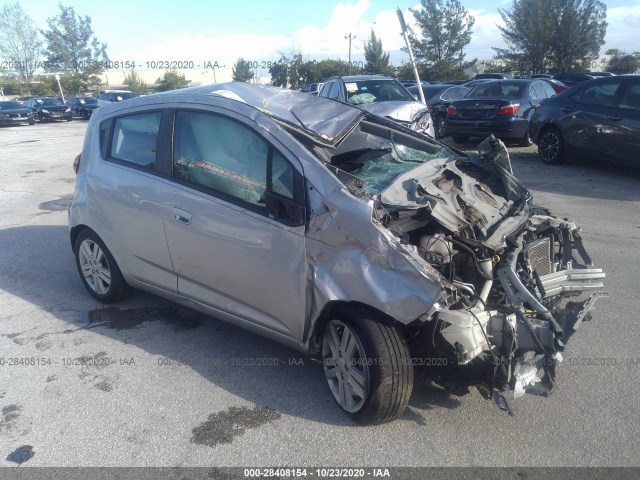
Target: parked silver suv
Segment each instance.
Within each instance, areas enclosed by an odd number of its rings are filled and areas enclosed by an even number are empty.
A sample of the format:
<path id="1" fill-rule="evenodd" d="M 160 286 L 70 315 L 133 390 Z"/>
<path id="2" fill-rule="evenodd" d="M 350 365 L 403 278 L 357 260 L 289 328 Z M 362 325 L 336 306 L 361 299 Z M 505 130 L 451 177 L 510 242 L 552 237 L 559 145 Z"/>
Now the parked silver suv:
<path id="1" fill-rule="evenodd" d="M 587 315 L 602 286 L 603 271 L 592 267 L 576 226 L 532 204 L 529 192 L 490 154 L 473 158 L 385 118 L 346 104 L 291 91 L 243 83 L 231 83 L 156 94 L 98 108 L 90 119 L 82 153 L 76 160 L 77 188 L 69 212 L 70 237 L 82 281 L 93 296 L 105 304 L 121 300 L 135 286 L 238 325 L 322 359 L 325 376 L 336 402 L 357 421 L 366 425 L 390 421 L 401 415 L 411 395 L 414 366 L 431 366 L 437 373 L 436 380 L 476 385 L 489 397 L 509 405 L 501 392 L 549 391 L 567 339 Z"/>

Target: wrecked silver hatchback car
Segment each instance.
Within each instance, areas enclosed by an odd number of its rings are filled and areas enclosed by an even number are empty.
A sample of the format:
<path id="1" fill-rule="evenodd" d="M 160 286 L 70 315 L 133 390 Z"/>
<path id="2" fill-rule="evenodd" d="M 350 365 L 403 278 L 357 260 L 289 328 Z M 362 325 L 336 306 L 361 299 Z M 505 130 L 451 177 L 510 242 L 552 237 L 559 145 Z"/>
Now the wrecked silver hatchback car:
<path id="1" fill-rule="evenodd" d="M 602 292 L 604 273 L 593 265 L 582 244 L 579 227 L 533 204 L 530 194 L 509 170 L 508 155 L 499 141 L 487 140 L 479 156 L 468 156 L 399 124 L 345 104 L 282 89 L 241 83 L 230 83 L 163 93 L 102 107 L 91 116 L 82 153 L 74 163 L 77 175 L 75 196 L 69 210 L 70 237 L 81 279 L 94 297 L 105 304 L 122 299 L 135 286 L 259 333 L 321 359 L 330 390 L 340 407 L 361 424 L 383 423 L 400 417 L 411 395 L 414 366 L 431 365 L 442 384 L 473 385 L 508 409 L 505 392 L 546 394 L 551 388 L 566 344 Z"/>

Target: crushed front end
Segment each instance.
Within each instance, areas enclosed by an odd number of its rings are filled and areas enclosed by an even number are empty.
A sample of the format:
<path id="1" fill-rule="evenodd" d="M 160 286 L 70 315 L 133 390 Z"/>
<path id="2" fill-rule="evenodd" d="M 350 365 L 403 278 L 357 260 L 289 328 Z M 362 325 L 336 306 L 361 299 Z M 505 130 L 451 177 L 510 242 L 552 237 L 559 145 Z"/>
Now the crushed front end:
<path id="1" fill-rule="evenodd" d="M 556 370 L 568 341 L 584 320 L 588 320 L 595 301 L 606 293 L 602 291 L 605 274 L 600 268 L 595 268 L 583 245 L 579 228 L 572 222 L 554 217 L 545 209 L 532 204 L 530 194 L 509 171 L 508 155 L 502 143 L 497 141 L 492 147 L 501 151 L 505 165 L 501 165 L 499 156 L 437 160 L 401 176 L 379 196 L 380 204 L 377 216 L 383 225 L 401 239 L 404 248 L 415 252 L 440 274 L 446 295 L 406 330 L 415 357 L 447 359 L 437 374 L 442 383 L 458 386 L 475 384 L 488 398 L 499 396 L 505 409 L 510 410 L 501 392 L 512 389 L 515 398 L 527 393 L 547 395 L 553 386 Z"/>

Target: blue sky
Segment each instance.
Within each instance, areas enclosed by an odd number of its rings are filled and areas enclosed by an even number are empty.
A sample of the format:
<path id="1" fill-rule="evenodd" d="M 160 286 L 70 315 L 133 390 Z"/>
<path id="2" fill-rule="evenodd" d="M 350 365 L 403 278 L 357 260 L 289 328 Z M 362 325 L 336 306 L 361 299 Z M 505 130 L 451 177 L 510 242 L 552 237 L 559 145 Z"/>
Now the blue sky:
<path id="1" fill-rule="evenodd" d="M 407 60 L 407 55 L 399 51 L 402 44 L 395 8 L 400 7 L 409 23 L 413 20 L 407 8 L 417 6 L 419 1 L 387 0 L 344 0 L 340 2 L 304 2 L 300 0 L 280 0 L 273 2 L 253 0 L 229 1 L 180 0 L 168 2 L 144 0 L 122 0 L 98 1 L 62 0 L 64 6 L 73 6 L 77 13 L 91 16 L 94 31 L 98 39 L 108 44 L 108 53 L 111 60 L 135 60 L 138 64 L 157 60 L 182 60 L 232 62 L 240 56 L 250 60 L 277 60 L 279 51 L 301 50 L 306 59 L 339 58 L 346 60 L 348 55 L 348 41 L 343 37 L 350 32 L 355 36 L 352 47 L 353 60 L 363 59 L 363 43 L 372 28 L 382 40 L 384 49 L 392 52 L 392 62 L 396 64 Z M 473 39 L 466 52 L 468 58 L 490 59 L 492 55 L 491 46 L 504 46 L 496 25 L 500 23 L 498 8 L 510 7 L 511 0 L 462 0 L 463 5 L 477 18 Z M 640 25 L 640 0 L 607 0 L 609 27 L 604 48 L 638 49 Z M 34 19 L 40 28 L 46 28 L 46 19 L 58 13 L 58 0 L 19 0 L 23 10 Z M 0 5 L 11 3 L 16 0 L 0 0 Z"/>

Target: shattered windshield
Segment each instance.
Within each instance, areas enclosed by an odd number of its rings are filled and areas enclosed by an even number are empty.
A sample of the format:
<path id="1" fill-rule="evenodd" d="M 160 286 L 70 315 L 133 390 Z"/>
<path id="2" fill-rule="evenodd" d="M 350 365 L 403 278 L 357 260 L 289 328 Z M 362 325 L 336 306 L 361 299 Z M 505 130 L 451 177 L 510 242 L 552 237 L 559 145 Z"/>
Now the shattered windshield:
<path id="1" fill-rule="evenodd" d="M 352 189 L 354 194 L 372 196 L 380 193 L 393 183 L 396 178 L 426 162 L 439 158 L 446 158 L 461 155 L 445 145 L 432 140 L 423 140 L 395 131 L 379 127 L 367 122 L 363 122 L 360 131 L 352 132 L 350 148 L 346 149 L 331 156 L 330 164 L 349 175 L 342 175 L 341 180 Z"/>
<path id="2" fill-rule="evenodd" d="M 436 158 L 440 158 L 453 156 L 455 154 L 447 149 L 443 149 L 436 153 L 428 153 L 424 151 L 418 150 L 399 144 L 390 143 L 385 149 L 386 153 L 377 158 L 368 160 L 358 169 L 348 172 L 362 181 L 362 189 L 364 193 L 371 195 L 380 193 L 393 182 L 395 178 L 406 172 L 415 168 L 420 164 L 427 162 Z"/>

